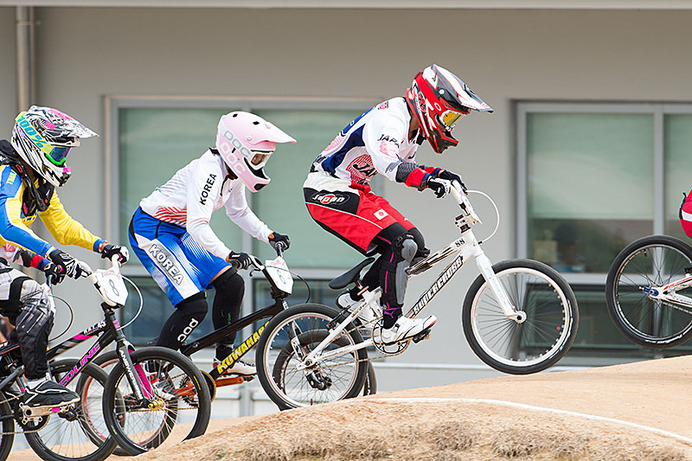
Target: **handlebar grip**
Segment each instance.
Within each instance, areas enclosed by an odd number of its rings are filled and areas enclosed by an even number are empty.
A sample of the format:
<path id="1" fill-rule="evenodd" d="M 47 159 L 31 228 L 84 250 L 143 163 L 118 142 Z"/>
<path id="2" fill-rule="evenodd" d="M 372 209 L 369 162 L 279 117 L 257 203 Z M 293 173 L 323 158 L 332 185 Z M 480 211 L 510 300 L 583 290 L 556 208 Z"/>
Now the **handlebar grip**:
<path id="1" fill-rule="evenodd" d="M 277 256 L 282 256 L 283 252 L 287 249 L 287 245 L 283 242 L 278 242 L 275 246 L 274 248 L 276 252 Z"/>
<path id="2" fill-rule="evenodd" d="M 229 262 L 231 266 L 237 270 L 239 270 L 241 269 L 241 265 L 239 261 L 235 259 L 231 259 Z"/>

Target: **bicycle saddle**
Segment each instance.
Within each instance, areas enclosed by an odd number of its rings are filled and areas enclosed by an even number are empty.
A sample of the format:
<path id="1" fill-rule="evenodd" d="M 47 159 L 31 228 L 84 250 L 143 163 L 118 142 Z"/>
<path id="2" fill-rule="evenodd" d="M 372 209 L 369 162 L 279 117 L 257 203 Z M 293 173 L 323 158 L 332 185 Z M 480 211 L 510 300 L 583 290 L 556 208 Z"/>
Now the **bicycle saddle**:
<path id="1" fill-rule="evenodd" d="M 363 268 L 371 264 L 376 259 L 372 257 L 369 257 L 351 269 L 347 272 L 341 275 L 329 282 L 328 286 L 332 289 L 338 290 L 344 288 L 350 284 L 357 282 L 360 278 L 360 273 Z"/>

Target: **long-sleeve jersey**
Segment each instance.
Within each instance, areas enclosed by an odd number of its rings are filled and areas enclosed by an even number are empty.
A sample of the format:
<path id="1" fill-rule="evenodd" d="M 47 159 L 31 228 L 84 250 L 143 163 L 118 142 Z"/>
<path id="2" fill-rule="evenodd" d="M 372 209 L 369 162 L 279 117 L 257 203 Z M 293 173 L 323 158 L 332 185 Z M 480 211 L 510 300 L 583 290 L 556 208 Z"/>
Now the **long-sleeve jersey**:
<path id="1" fill-rule="evenodd" d="M 176 172 L 174 176 L 166 183 L 140 202 L 141 209 L 154 218 L 183 227 L 204 248 L 213 254 L 225 259 L 231 251 L 216 235 L 209 224 L 212 213 L 224 206 L 228 217 L 245 232 L 266 243 L 272 231 L 252 212 L 248 205 L 245 194 L 246 187 L 243 182 L 230 176 L 220 155 L 208 149 L 202 156 Z"/>
<path id="2" fill-rule="evenodd" d="M 385 101 L 365 112 L 346 126 L 315 160 L 313 164 L 313 171 L 324 171 L 337 178 L 359 184 L 367 184 L 378 173 L 393 181 L 402 182 L 410 186 L 420 187 L 424 177 L 427 173 L 424 167 L 415 163 L 415 157 L 418 146 L 415 139 L 409 139 L 409 128 L 411 117 L 404 98 L 399 97 Z"/>
<path id="3" fill-rule="evenodd" d="M 30 213 L 25 197 L 26 185 L 9 164 L 1 164 L 0 169 L 0 246 L 7 244 L 15 245 L 31 251 L 41 256 L 45 257 L 55 248 L 50 244 L 39 237 L 29 228 L 38 216 L 54 238 L 62 245 L 75 245 L 98 252 L 99 247 L 104 241 L 90 232 L 81 224 L 68 215 L 56 193 L 52 193 L 47 209 L 43 212 L 36 210 Z"/>

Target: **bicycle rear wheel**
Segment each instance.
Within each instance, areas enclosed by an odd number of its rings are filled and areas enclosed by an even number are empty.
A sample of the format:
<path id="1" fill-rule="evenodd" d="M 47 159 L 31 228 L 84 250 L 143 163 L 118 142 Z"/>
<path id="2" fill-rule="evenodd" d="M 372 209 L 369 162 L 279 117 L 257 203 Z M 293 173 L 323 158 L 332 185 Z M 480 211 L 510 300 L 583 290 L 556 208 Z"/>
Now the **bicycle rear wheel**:
<path id="1" fill-rule="evenodd" d="M 11 407 L 7 401 L 7 398 L 4 393 L 0 391 L 0 415 L 3 419 L 0 425 L 2 432 L 0 435 L 0 461 L 5 461 L 9 456 L 13 445 L 14 437 L 14 429 L 15 427 L 13 417 L 12 419 L 13 412 Z"/>
<path id="2" fill-rule="evenodd" d="M 686 269 L 692 267 L 692 248 L 676 238 L 660 235 L 655 235 L 642 238 L 632 243 L 620 252 L 610 267 L 606 284 L 606 300 L 609 313 L 616 327 L 632 342 L 645 347 L 659 349 L 670 348 L 688 341 L 692 335 L 692 308 L 657 300 L 644 292 L 651 287 L 662 287 L 686 277 Z M 675 293 L 692 299 L 692 288 L 686 288 Z"/>
<path id="3" fill-rule="evenodd" d="M 101 411 L 101 403 L 104 385 L 107 380 L 107 374 L 97 366 L 89 364 L 80 371 L 80 379 L 73 379 L 68 387 L 79 395 L 81 400 L 65 412 L 49 416 L 45 425 L 37 432 L 25 434 L 27 441 L 32 448 L 42 459 L 57 461 L 79 460 L 84 461 L 97 461 L 106 459 L 115 449 L 117 445 L 113 438 L 109 437 Z M 54 362 L 50 364 L 51 373 L 56 381 L 60 381 L 66 374 L 79 367 L 79 359 L 68 359 Z"/>
<path id="4" fill-rule="evenodd" d="M 576 336 L 579 317 L 576 298 L 568 283 L 553 269 L 542 263 L 531 260 L 510 260 L 494 265 L 493 270 L 516 310 L 525 312 L 525 320 L 518 322 L 505 316 L 488 283 L 480 275 L 472 284 L 465 298 L 462 311 L 462 326 L 469 345 L 479 358 L 494 369 L 511 374 L 529 374 L 544 370 L 553 365 L 568 352 Z"/>
<path id="5" fill-rule="evenodd" d="M 377 393 L 377 380 L 374 368 L 371 362 L 368 362 L 367 366 L 367 370 L 366 377 L 363 387 L 363 395 L 365 396 L 369 395 L 373 395 Z"/>
<path id="6" fill-rule="evenodd" d="M 109 430 L 120 446 L 134 456 L 161 446 L 173 446 L 183 440 L 196 437 L 204 433 L 209 423 L 211 408 L 211 401 L 208 388 L 202 374 L 189 358 L 171 349 L 153 346 L 140 349 L 129 354 L 134 366 L 134 372 L 152 406 L 137 401 L 127 378 L 125 369 L 122 363 L 115 365 L 106 382 L 103 399 L 103 412 Z"/>
<path id="7" fill-rule="evenodd" d="M 304 357 L 329 335 L 329 324 L 340 312 L 325 305 L 313 304 L 303 304 L 294 306 L 281 312 L 271 320 L 261 335 L 256 352 L 256 364 L 260 383 L 271 400 L 282 410 L 356 397 L 362 389 L 367 373 L 367 352 L 364 348 L 324 360 L 304 369 L 298 369 Z M 363 341 L 355 325 L 351 324 L 325 348 L 325 353 L 344 346 L 355 345 Z"/>

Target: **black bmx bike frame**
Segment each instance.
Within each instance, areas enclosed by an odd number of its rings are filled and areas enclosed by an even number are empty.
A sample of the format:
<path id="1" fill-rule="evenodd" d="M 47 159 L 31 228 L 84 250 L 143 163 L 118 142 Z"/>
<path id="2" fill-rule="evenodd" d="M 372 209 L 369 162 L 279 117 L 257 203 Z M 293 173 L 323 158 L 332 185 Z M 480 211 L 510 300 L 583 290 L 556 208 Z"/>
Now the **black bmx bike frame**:
<path id="1" fill-rule="evenodd" d="M 285 299 L 289 296 L 277 288 L 270 276 L 266 277 L 271 287 L 271 295 L 274 300 L 274 304 L 272 304 L 245 316 L 198 339 L 180 348 L 180 352 L 186 356 L 190 356 L 195 353 L 204 348 L 212 346 L 219 342 L 228 336 L 239 331 L 248 326 L 266 317 L 271 318 L 255 331 L 208 373 L 216 381 L 224 372 L 233 365 L 256 345 L 259 340 L 260 336 L 272 317 L 288 307 Z"/>
<path id="2" fill-rule="evenodd" d="M 70 338 L 51 348 L 47 352 L 47 358 L 50 362 L 59 355 L 92 338 L 97 337 L 96 342 L 82 357 L 74 367 L 61 378 L 60 384 L 67 385 L 101 352 L 115 341 L 118 355 L 125 366 L 127 378 L 138 401 L 142 402 L 146 401 L 145 392 L 142 388 L 140 380 L 135 377 L 135 368 L 129 354 L 134 348 L 127 340 L 117 319 L 113 308 L 104 302 L 101 306 L 104 312 L 104 319 Z M 24 373 L 24 365 L 16 366 L 9 353 L 19 349 L 19 344 L 13 340 L 0 348 L 0 358 L 2 358 L 3 365 L 9 374 L 0 381 L 0 390 L 4 390 Z M 15 416 L 9 415 L 10 419 Z"/>

